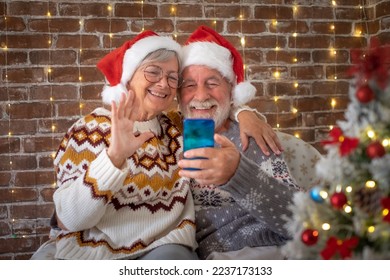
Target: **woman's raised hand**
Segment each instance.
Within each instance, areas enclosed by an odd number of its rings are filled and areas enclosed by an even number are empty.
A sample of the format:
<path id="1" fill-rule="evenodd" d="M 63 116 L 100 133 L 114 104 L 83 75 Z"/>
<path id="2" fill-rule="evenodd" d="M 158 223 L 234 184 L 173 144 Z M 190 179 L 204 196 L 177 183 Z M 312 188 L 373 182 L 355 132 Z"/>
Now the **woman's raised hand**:
<path id="1" fill-rule="evenodd" d="M 111 141 L 107 153 L 112 162 L 117 168 L 121 168 L 127 158 L 134 154 L 135 151 L 145 142 L 153 136 L 153 132 L 145 132 L 138 135 L 134 135 L 133 129 L 134 123 L 137 119 L 137 110 L 134 105 L 135 96 L 131 89 L 126 96 L 123 92 L 118 105 L 113 101 L 111 104 Z"/>

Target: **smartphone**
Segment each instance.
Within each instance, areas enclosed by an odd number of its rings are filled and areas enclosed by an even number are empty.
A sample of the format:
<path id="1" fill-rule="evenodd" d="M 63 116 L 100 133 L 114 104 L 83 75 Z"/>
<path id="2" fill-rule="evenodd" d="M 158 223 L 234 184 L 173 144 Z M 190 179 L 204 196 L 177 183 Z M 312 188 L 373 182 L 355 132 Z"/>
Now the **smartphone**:
<path id="1" fill-rule="evenodd" d="M 183 124 L 184 128 L 183 131 L 184 145 L 183 150 L 185 151 L 198 148 L 209 147 L 214 147 L 214 134 L 215 124 L 213 119 L 184 119 Z M 192 168 L 186 170 L 197 170 L 199 169 Z M 194 159 L 200 159 L 198 158 L 191 158 Z"/>

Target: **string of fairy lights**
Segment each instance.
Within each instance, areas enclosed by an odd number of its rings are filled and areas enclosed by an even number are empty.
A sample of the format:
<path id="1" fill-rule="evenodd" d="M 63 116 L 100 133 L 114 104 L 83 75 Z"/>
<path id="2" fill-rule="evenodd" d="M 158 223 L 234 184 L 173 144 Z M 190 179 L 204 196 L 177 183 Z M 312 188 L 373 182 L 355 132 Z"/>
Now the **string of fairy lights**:
<path id="1" fill-rule="evenodd" d="M 279 116 L 279 108 L 278 103 L 279 97 L 277 93 L 277 84 L 280 77 L 280 70 L 278 66 L 279 65 L 278 60 L 278 54 L 280 49 L 278 31 L 279 33 L 278 26 L 278 18 L 279 20 L 278 11 L 278 2 L 279 1 L 275 0 L 274 4 L 275 10 L 275 17 L 270 24 L 273 26 L 275 34 L 275 45 L 274 49 L 275 53 L 275 69 L 273 73 L 274 80 L 273 83 L 273 92 L 275 105 L 276 113 L 276 129 L 280 129 Z"/>
<path id="2" fill-rule="evenodd" d="M 292 63 L 297 66 L 298 60 L 297 44 L 298 30 L 298 6 L 297 1 L 294 1 L 293 6 L 293 12 L 294 28 L 294 32 L 292 33 L 294 54 L 293 53 Z M 293 99 L 293 103 L 291 106 L 291 111 L 294 115 L 296 119 L 296 124 L 297 128 L 299 126 L 298 111 L 297 107 L 299 91 L 299 85 L 297 75 L 297 71 L 295 71 L 295 80 L 293 83 L 293 87 L 295 91 L 295 98 Z M 299 137 L 300 136 L 296 133 L 295 137 Z"/>
<path id="3" fill-rule="evenodd" d="M 244 73 L 244 77 L 246 77 L 247 66 L 246 63 L 246 50 L 245 52 L 246 39 L 243 30 L 243 22 L 245 18 L 245 15 L 243 9 L 243 4 L 242 0 L 240 0 L 240 12 L 239 16 L 240 32 L 239 37 L 240 35 L 240 42 L 242 50 L 242 54 Z"/>
<path id="4" fill-rule="evenodd" d="M 170 16 L 173 17 L 173 29 L 174 27 L 173 36 L 176 41 L 178 36 L 177 29 L 177 6 L 175 2 L 173 3 L 172 4 L 170 10 Z"/>
<path id="5" fill-rule="evenodd" d="M 83 36 L 84 24 L 84 20 L 82 16 L 81 6 L 78 7 L 79 17 L 79 41 L 78 56 L 77 54 L 78 59 L 77 63 L 78 69 L 78 89 L 79 99 L 78 97 L 79 103 L 79 116 L 81 117 L 83 114 L 83 109 L 85 105 L 83 102 L 82 93 L 82 86 L 83 78 L 81 68 L 82 63 L 83 45 Z"/>
<path id="6" fill-rule="evenodd" d="M 50 119 L 51 125 L 51 147 L 54 147 L 55 139 L 55 133 L 57 128 L 55 124 L 55 102 L 53 94 L 52 80 L 51 76 L 53 72 L 52 65 L 52 54 L 53 36 L 51 30 L 51 20 L 52 16 L 50 10 L 50 0 L 47 3 L 47 14 L 46 12 L 47 21 L 48 39 L 47 46 L 48 60 L 46 68 L 46 73 L 47 77 L 46 77 L 48 85 L 49 91 L 49 98 L 51 115 Z M 54 173 L 53 176 L 53 181 L 52 185 L 53 189 L 56 185 L 56 181 Z M 52 151 L 51 157 L 53 161 L 55 156 L 55 151 Z"/>
<path id="7" fill-rule="evenodd" d="M 333 17 L 332 21 L 330 25 L 330 30 L 332 34 L 332 39 L 331 43 L 329 47 L 329 54 L 332 60 L 333 66 L 334 76 L 329 78 L 333 80 L 333 92 L 337 94 L 338 84 L 337 78 L 338 80 L 337 71 L 337 52 L 335 44 L 336 44 L 335 37 L 336 39 L 336 15 L 337 5 L 336 1 L 332 0 L 331 3 L 333 11 L 332 10 Z M 331 118 L 333 123 L 334 117 L 334 113 L 337 103 L 335 98 L 331 98 Z M 333 125 L 329 125 L 329 129 L 333 129 Z"/>
<path id="8" fill-rule="evenodd" d="M 5 89 L 7 97 L 7 101 L 8 123 L 8 131 L 7 135 L 8 139 L 8 154 L 9 174 L 12 174 L 13 167 L 12 152 L 12 140 L 13 134 L 11 128 L 11 121 L 12 117 L 11 115 L 12 109 L 9 86 L 8 67 L 8 28 L 7 7 L 5 1 L 3 4 L 4 16 L 3 14 L 5 32 L 4 33 L 4 42 L 1 43 L 1 47 L 4 53 L 4 59 L 5 63 L 4 70 L 5 73 L 4 78 Z M 16 238 L 15 230 L 14 226 L 15 220 L 13 217 L 13 207 L 15 199 L 14 198 L 15 191 L 14 188 L 14 184 L 12 178 L 10 178 L 9 186 L 10 190 L 10 201 L 11 205 L 10 210 L 11 214 L 9 216 L 9 220 L 11 227 L 11 237 Z"/>

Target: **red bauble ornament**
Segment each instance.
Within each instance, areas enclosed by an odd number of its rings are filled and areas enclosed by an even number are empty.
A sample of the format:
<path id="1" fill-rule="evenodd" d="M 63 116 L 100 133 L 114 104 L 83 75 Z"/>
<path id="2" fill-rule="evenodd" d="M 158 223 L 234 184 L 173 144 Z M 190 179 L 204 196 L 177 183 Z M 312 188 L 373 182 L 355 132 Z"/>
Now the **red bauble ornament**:
<path id="1" fill-rule="evenodd" d="M 347 202 L 347 198 L 345 194 L 341 192 L 336 192 L 331 196 L 330 201 L 333 207 L 338 208 L 336 209 L 341 209 Z"/>
<path id="2" fill-rule="evenodd" d="M 357 90 L 356 94 L 356 98 L 362 103 L 367 103 L 373 100 L 375 96 L 374 92 L 372 90 L 368 85 L 363 85 Z"/>
<path id="3" fill-rule="evenodd" d="M 382 144 L 378 141 L 377 141 L 370 143 L 366 148 L 366 154 L 370 159 L 379 158 L 385 155 L 386 153 L 386 151 Z"/>
<path id="4" fill-rule="evenodd" d="M 302 242 L 308 246 L 311 246 L 317 243 L 318 239 L 318 232 L 317 230 L 307 229 L 305 230 L 304 230 L 301 236 L 301 238 Z"/>

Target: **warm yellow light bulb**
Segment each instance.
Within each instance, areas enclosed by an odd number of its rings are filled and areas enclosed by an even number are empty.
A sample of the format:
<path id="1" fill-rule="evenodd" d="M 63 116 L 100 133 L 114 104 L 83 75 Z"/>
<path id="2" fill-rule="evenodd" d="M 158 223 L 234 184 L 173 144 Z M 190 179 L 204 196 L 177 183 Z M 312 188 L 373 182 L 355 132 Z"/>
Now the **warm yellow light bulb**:
<path id="1" fill-rule="evenodd" d="M 171 8 L 171 13 L 174 14 L 175 14 L 176 10 L 176 9 L 173 5 Z"/>
<path id="2" fill-rule="evenodd" d="M 294 84 L 294 88 L 298 88 L 299 85 L 298 82 L 295 82 Z"/>
<path id="3" fill-rule="evenodd" d="M 51 130 L 54 131 L 55 131 L 56 128 L 55 125 L 52 125 Z"/>
<path id="4" fill-rule="evenodd" d="M 112 11 L 112 6 L 110 5 L 108 5 L 107 8 L 108 11 Z"/>
<path id="5" fill-rule="evenodd" d="M 293 59 L 294 64 L 295 63 L 299 60 L 295 57 Z"/>
<path id="6" fill-rule="evenodd" d="M 333 6 L 336 6 L 337 4 L 335 0 L 333 0 L 332 3 Z"/>
<path id="7" fill-rule="evenodd" d="M 274 96 L 274 101 L 277 102 L 278 101 L 278 97 L 276 96 Z"/>
<path id="8" fill-rule="evenodd" d="M 110 38 L 113 38 L 113 34 L 111 32 L 109 35 Z"/>
<path id="9" fill-rule="evenodd" d="M 279 78 L 280 76 L 280 72 L 279 71 L 275 71 L 273 75 L 274 75 L 275 78 Z"/>
<path id="10" fill-rule="evenodd" d="M 372 180 L 367 180 L 369 181 L 366 181 L 365 186 L 368 188 L 372 188 L 370 189 L 375 188 L 376 184 L 376 182 Z"/>
<path id="11" fill-rule="evenodd" d="M 389 142 L 390 144 L 389 139 L 385 139 L 382 141 L 382 145 L 385 147 L 389 146 Z"/>
<path id="12" fill-rule="evenodd" d="M 331 130 L 335 127 L 332 125 L 330 125 L 329 128 Z"/>
<path id="13" fill-rule="evenodd" d="M 293 37 L 297 37 L 297 32 L 295 32 L 291 35 L 293 35 Z"/>
<path id="14" fill-rule="evenodd" d="M 326 199 L 328 197 L 328 193 L 326 191 L 322 190 L 319 192 L 319 195 L 324 199 Z"/>
<path id="15" fill-rule="evenodd" d="M 335 25 L 333 23 L 330 27 L 331 30 L 335 30 Z"/>
<path id="16" fill-rule="evenodd" d="M 49 10 L 47 13 L 48 18 L 49 17 L 51 17 L 51 14 Z"/>
<path id="17" fill-rule="evenodd" d="M 327 231 L 327 229 L 328 231 L 331 227 L 329 223 L 323 223 L 322 225 L 322 229 Z"/>
<path id="18" fill-rule="evenodd" d="M 300 138 L 300 134 L 298 133 L 294 133 L 294 135 L 296 138 Z"/>
<path id="19" fill-rule="evenodd" d="M 82 81 L 82 76 L 79 76 L 79 81 Z"/>
<path id="20" fill-rule="evenodd" d="M 347 213 L 351 213 L 352 211 L 352 210 L 351 206 L 347 205 L 345 206 L 344 207 L 344 211 Z"/>
<path id="21" fill-rule="evenodd" d="M 242 46 L 244 47 L 246 42 L 245 39 L 244 35 L 243 38 L 242 36 L 240 41 Z"/>
<path id="22" fill-rule="evenodd" d="M 278 47 L 277 45 L 275 48 L 275 51 L 279 51 L 280 49 L 279 45 Z"/>
<path id="23" fill-rule="evenodd" d="M 291 109 L 291 110 L 293 114 L 296 114 L 298 111 L 298 109 L 294 107 Z"/>
<path id="24" fill-rule="evenodd" d="M 374 131 L 370 129 L 370 130 L 367 131 L 367 136 L 372 139 L 375 137 L 375 132 Z"/>
<path id="25" fill-rule="evenodd" d="M 373 233 L 375 231 L 375 227 L 373 226 L 369 226 L 367 229 L 367 230 L 369 233 Z"/>
<path id="26" fill-rule="evenodd" d="M 358 37 L 362 35 L 362 30 L 358 29 L 356 29 L 354 33 L 355 36 Z"/>
<path id="27" fill-rule="evenodd" d="M 278 122 L 276 126 L 277 126 L 278 129 L 280 126 L 280 124 Z"/>
<path id="28" fill-rule="evenodd" d="M 332 108 L 335 108 L 336 104 L 336 99 L 332 98 L 331 100 L 331 104 Z"/>
<path id="29" fill-rule="evenodd" d="M 278 23 L 279 22 L 275 19 L 275 21 L 274 19 L 272 23 L 274 23 L 272 24 L 276 26 Z"/>
<path id="30" fill-rule="evenodd" d="M 352 192 L 352 187 L 351 186 L 347 186 L 346 189 L 347 194 L 348 193 Z"/>

